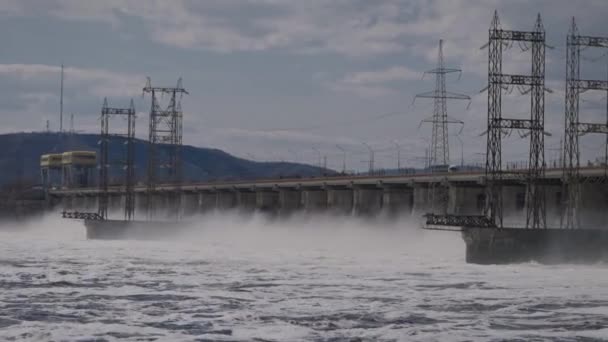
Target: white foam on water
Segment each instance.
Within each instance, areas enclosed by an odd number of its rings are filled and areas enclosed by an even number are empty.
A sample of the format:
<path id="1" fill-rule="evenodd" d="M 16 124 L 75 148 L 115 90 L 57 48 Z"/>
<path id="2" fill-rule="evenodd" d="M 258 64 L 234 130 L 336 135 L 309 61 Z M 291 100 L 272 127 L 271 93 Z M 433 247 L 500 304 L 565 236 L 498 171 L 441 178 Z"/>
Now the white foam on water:
<path id="1" fill-rule="evenodd" d="M 86 240 L 82 222 L 61 219 L 55 214 L 19 227 L 0 225 L 0 328 L 0 339 L 31 340 L 91 340 L 96 338 L 131 341 L 146 338 L 189 341 L 199 338 L 218 340 L 251 340 L 255 338 L 280 341 L 346 339 L 436 341 L 455 340 L 603 338 L 608 325 L 608 273 L 604 264 L 546 266 L 533 263 L 501 266 L 468 265 L 464 261 L 464 244 L 458 233 L 419 230 L 417 223 L 404 219 L 393 221 L 327 216 L 295 216 L 286 220 L 275 220 L 259 214 L 249 215 L 215 213 L 190 219 L 188 225 L 168 241 L 108 241 Z"/>

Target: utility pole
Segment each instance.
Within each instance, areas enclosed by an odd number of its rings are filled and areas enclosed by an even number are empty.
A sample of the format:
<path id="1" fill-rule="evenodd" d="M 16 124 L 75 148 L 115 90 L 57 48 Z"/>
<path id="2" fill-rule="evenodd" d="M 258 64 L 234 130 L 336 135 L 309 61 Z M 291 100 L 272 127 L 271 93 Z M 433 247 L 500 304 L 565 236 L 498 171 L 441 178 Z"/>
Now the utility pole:
<path id="1" fill-rule="evenodd" d="M 65 65 L 61 64 L 61 75 L 60 94 L 60 123 L 59 132 L 62 133 L 63 131 L 63 102 L 64 82 L 64 66 Z"/>

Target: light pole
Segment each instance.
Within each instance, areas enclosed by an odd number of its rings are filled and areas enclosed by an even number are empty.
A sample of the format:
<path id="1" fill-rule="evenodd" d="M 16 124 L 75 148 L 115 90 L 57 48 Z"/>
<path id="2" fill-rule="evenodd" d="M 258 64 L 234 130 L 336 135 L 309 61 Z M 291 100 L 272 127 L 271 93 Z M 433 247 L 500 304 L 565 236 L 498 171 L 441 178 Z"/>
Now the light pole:
<path id="1" fill-rule="evenodd" d="M 455 136 L 458 140 L 460 143 L 461 149 L 461 167 L 465 166 L 464 165 L 464 161 L 463 154 L 464 156 L 463 148 L 464 146 L 463 141 L 459 135 L 455 135 Z"/>
<path id="2" fill-rule="evenodd" d="M 346 150 L 339 145 L 337 143 L 336 146 L 343 154 L 343 158 L 342 173 L 345 174 L 346 174 Z"/>
<path id="3" fill-rule="evenodd" d="M 322 172 L 321 159 L 322 158 L 321 153 L 317 148 L 313 147 L 312 148 L 318 155 L 318 162 L 317 164 L 319 168 L 319 173 L 322 174 L 323 170 Z"/>
<path id="4" fill-rule="evenodd" d="M 397 156 L 397 172 L 400 173 L 401 167 L 400 157 L 401 153 L 401 146 L 399 145 L 397 141 L 393 141 L 394 145 L 396 146 Z"/>
<path id="5" fill-rule="evenodd" d="M 288 153 L 291 154 L 291 155 L 293 159 L 296 163 L 299 161 L 297 153 L 293 150 L 291 149 L 287 149 Z"/>
<path id="6" fill-rule="evenodd" d="M 372 175 L 373 175 L 374 169 L 374 152 L 370 145 L 369 145 L 365 142 L 361 143 L 365 146 L 366 146 L 370 153 L 369 164 L 369 174 Z"/>

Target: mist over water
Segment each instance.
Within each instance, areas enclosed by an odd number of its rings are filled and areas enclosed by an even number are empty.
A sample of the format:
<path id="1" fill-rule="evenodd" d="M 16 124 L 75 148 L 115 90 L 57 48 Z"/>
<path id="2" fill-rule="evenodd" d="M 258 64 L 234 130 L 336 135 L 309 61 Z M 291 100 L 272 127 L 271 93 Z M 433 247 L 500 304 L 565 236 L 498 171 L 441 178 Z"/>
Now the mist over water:
<path id="1" fill-rule="evenodd" d="M 464 261 L 464 244 L 459 234 L 420 230 L 417 223 L 406 219 L 392 220 L 323 216 L 294 216 L 285 220 L 274 220 L 260 214 L 215 213 L 185 220 L 186 229 L 181 229 L 168 241 L 111 241 L 87 240 L 82 222 L 62 219 L 56 214 L 18 226 L 5 223 L 0 228 L 0 340 L 167 341 L 222 340 L 228 341 L 369 340 L 444 341 L 533 340 L 590 341 L 608 339 L 608 274 L 606 264 L 545 266 L 532 263 L 503 266 L 468 265 Z"/>

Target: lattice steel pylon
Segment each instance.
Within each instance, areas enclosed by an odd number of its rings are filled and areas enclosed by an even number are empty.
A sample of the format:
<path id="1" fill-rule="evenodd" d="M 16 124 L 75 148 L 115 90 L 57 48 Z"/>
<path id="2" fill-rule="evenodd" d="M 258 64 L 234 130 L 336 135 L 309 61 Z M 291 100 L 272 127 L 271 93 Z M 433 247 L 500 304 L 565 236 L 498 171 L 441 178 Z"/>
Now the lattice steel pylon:
<path id="1" fill-rule="evenodd" d="M 590 133 L 597 133 L 608 134 L 608 123 L 581 123 L 579 119 L 579 113 L 580 93 L 589 90 L 608 90 L 608 80 L 584 80 L 580 78 L 581 54 L 581 49 L 587 47 L 608 48 L 608 37 L 580 36 L 574 17 L 572 20 L 571 27 L 567 37 L 565 111 L 565 118 L 564 161 L 565 165 L 563 179 L 565 199 L 563 215 L 561 222 L 562 227 L 570 229 L 580 228 L 580 224 L 578 212 L 581 191 L 580 186 L 580 163 L 579 136 Z"/>
<path id="2" fill-rule="evenodd" d="M 464 125 L 463 121 L 451 118 L 447 113 L 447 99 L 462 100 L 470 100 L 470 96 L 446 91 L 446 75 L 452 73 L 461 73 L 461 69 L 451 68 L 446 68 L 444 64 L 443 44 L 443 40 L 439 40 L 437 67 L 424 73 L 424 75 L 429 74 L 435 74 L 435 90 L 416 95 L 414 100 L 417 98 L 430 98 L 434 100 L 434 106 L 433 115 L 428 119 L 422 120 L 421 124 L 426 123 L 432 124 L 432 129 L 431 146 L 429 158 L 429 165 L 432 173 L 436 168 L 436 166 L 446 166 L 450 163 L 449 150 L 448 125 L 453 124 Z M 429 191 L 430 197 L 429 199 L 434 213 L 437 208 L 445 214 L 447 210 L 449 197 L 448 190 L 444 185 L 434 183 Z"/>
<path id="3" fill-rule="evenodd" d="M 109 185 L 110 169 L 114 166 L 119 166 L 124 172 L 124 192 L 125 196 L 124 217 L 125 220 L 133 220 L 135 212 L 135 196 L 134 192 L 135 178 L 135 167 L 134 163 L 135 153 L 134 147 L 135 141 L 135 128 L 136 114 L 133 100 L 131 100 L 129 108 L 115 108 L 109 107 L 107 99 L 104 99 L 101 115 L 101 124 L 100 147 L 98 215 L 103 219 L 108 219 L 109 189 Z M 121 158 L 114 160 L 110 160 L 110 144 L 113 140 L 118 142 L 125 147 Z M 126 120 L 126 130 L 124 130 L 124 123 L 119 126 L 123 129 L 123 133 L 111 133 L 110 128 L 111 117 L 121 117 Z"/>
<path id="4" fill-rule="evenodd" d="M 435 74 L 435 90 L 428 92 L 416 95 L 415 98 L 432 98 L 434 101 L 434 108 L 432 117 L 428 119 L 423 120 L 422 123 L 432 123 L 432 137 L 430 155 L 430 165 L 432 166 L 449 164 L 450 159 L 449 154 L 448 124 L 458 124 L 463 125 L 463 121 L 454 119 L 448 116 L 447 111 L 447 99 L 466 100 L 470 100 L 469 96 L 446 91 L 446 74 L 453 73 L 461 73 L 461 69 L 451 68 L 446 68 L 444 64 L 443 45 L 443 40 L 439 40 L 437 68 L 427 71 L 423 74 Z"/>
<path id="5" fill-rule="evenodd" d="M 485 214 L 499 228 L 503 228 L 502 193 L 502 135 L 512 130 L 525 131 L 524 135 L 530 135 L 529 165 L 526 177 L 526 228 L 546 228 L 545 196 L 542 181 L 545 173 L 544 150 L 544 113 L 545 69 L 545 33 L 539 13 L 533 31 L 519 31 L 505 30 L 501 28 L 497 12 L 495 11 L 489 32 L 488 54 L 489 58 L 488 69 L 488 102 L 487 145 L 485 175 L 487 186 Z M 518 42 L 524 51 L 531 50 L 531 75 L 525 75 L 503 74 L 502 70 L 503 50 L 508 42 Z M 530 94 L 531 102 L 531 108 L 530 119 L 502 118 L 502 90 L 517 86 L 522 94 Z"/>
<path id="6" fill-rule="evenodd" d="M 151 94 L 151 103 L 149 127 L 147 183 L 147 199 L 146 203 L 148 219 L 151 219 L 156 208 L 152 197 L 159 182 L 166 182 L 174 185 L 174 189 L 169 197 L 169 213 L 173 213 L 176 220 L 181 217 L 181 201 L 182 163 L 181 157 L 182 137 L 182 123 L 183 113 L 181 107 L 181 101 L 183 94 L 189 94 L 183 87 L 181 77 L 178 81 L 176 87 L 152 87 L 150 78 L 147 78 L 147 82 L 142 92 Z M 166 109 L 161 108 L 158 98 L 158 94 L 170 96 Z M 164 168 L 167 172 L 167 176 L 163 179 L 161 172 Z"/>

